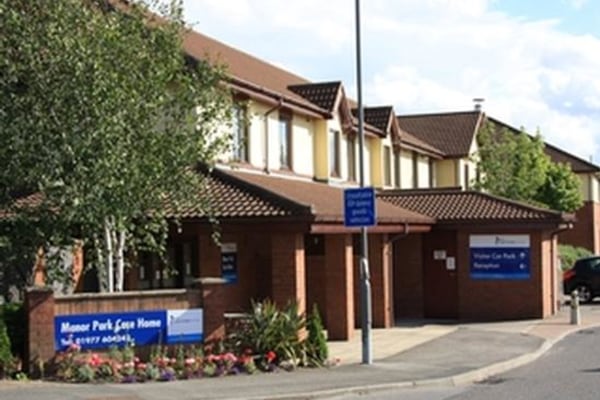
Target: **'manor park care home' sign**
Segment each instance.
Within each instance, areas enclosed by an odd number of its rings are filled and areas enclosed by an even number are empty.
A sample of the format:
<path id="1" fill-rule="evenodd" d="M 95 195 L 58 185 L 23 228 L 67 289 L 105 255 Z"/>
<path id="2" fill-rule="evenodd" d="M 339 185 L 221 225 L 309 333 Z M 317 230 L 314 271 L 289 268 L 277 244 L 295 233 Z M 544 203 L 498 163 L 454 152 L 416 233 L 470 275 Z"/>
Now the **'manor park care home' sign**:
<path id="1" fill-rule="evenodd" d="M 530 278 L 530 239 L 529 235 L 470 235 L 470 277 L 473 279 L 499 279 L 524 280 Z"/>
<path id="2" fill-rule="evenodd" d="M 177 309 L 175 310 L 161 310 L 109 313 L 62 315 L 56 316 L 54 320 L 55 338 L 55 350 L 63 350 L 72 344 L 77 344 L 83 349 L 92 349 L 107 348 L 113 346 L 121 347 L 132 343 L 138 346 L 157 344 L 196 343 L 203 341 L 203 314 L 202 309 Z"/>

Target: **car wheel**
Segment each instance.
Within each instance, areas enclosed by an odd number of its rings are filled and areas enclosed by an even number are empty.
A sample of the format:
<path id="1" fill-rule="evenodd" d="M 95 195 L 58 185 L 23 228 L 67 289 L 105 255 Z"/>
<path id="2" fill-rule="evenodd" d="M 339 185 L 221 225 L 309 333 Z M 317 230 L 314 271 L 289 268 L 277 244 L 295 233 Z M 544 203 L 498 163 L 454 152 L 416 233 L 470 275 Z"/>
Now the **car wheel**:
<path id="1" fill-rule="evenodd" d="M 587 303 L 591 302 L 593 297 L 592 292 L 589 286 L 584 284 L 580 284 L 576 286 L 574 290 L 577 290 L 579 301 L 582 303 Z"/>

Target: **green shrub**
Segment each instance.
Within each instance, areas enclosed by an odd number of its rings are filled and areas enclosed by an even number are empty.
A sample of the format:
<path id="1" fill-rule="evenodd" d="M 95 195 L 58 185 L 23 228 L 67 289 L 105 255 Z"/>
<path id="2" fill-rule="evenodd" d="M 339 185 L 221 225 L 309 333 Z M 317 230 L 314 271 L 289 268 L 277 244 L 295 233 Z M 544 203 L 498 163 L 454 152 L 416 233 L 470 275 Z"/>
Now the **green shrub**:
<path id="1" fill-rule="evenodd" d="M 307 326 L 308 336 L 306 342 L 306 346 L 307 360 L 309 365 L 320 366 L 324 365 L 328 358 L 328 347 L 321 318 L 316 304 L 314 304 L 312 311 L 307 320 Z"/>
<path id="2" fill-rule="evenodd" d="M 250 350 L 253 354 L 262 355 L 257 361 L 257 365 L 265 370 L 271 369 L 275 364 L 290 363 L 295 366 L 303 362 L 305 354 L 304 342 L 300 337 L 300 333 L 306 325 L 304 316 L 298 313 L 298 307 L 296 303 L 289 303 L 281 310 L 271 301 L 267 300 L 262 302 L 252 302 L 252 312 L 242 329 L 238 329 L 229 336 L 228 343 L 230 347 L 243 351 Z"/>
<path id="3" fill-rule="evenodd" d="M 13 356 L 23 359 L 25 352 L 26 327 L 27 323 L 24 308 L 22 303 L 7 303 L 0 306 L 0 319 L 4 320 L 11 345 L 11 352 Z"/>
<path id="4" fill-rule="evenodd" d="M 13 357 L 11 351 L 11 346 L 6 326 L 3 320 L 4 319 L 0 319 L 0 379 L 8 376 L 12 374 L 14 362 Z"/>
<path id="5" fill-rule="evenodd" d="M 563 271 L 568 269 L 572 267 L 577 259 L 593 255 L 594 254 L 587 249 L 582 247 L 577 247 L 569 245 L 559 245 L 559 250 L 558 250 L 561 268 Z"/>

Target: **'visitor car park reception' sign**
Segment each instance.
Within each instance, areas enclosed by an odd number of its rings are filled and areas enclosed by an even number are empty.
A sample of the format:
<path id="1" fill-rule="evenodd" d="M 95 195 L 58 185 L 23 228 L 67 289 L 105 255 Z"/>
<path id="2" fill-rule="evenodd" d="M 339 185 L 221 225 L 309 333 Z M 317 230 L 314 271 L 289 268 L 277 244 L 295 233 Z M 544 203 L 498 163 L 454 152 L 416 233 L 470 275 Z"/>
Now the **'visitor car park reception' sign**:
<path id="1" fill-rule="evenodd" d="M 529 235 L 470 235 L 469 241 L 470 245 L 470 277 L 473 279 L 499 279 L 524 280 L 530 278 L 530 239 Z"/>
<path id="2" fill-rule="evenodd" d="M 62 315 L 54 317 L 55 350 L 63 350 L 73 344 L 80 346 L 82 350 L 108 348 L 113 346 L 122 347 L 128 344 L 139 346 L 158 344 L 198 343 L 203 341 L 203 309 L 191 309 L 161 310 L 127 312 Z"/>

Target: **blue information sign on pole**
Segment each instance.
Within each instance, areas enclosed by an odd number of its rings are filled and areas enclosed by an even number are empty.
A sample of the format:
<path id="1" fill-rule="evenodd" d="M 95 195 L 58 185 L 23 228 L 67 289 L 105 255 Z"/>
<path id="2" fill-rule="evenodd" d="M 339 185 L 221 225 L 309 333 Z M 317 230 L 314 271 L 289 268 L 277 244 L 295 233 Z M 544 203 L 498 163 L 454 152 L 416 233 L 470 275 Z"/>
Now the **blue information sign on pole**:
<path id="1" fill-rule="evenodd" d="M 359 227 L 372 226 L 376 224 L 375 195 L 374 189 L 371 187 L 366 187 L 362 188 L 344 189 L 344 225 L 350 227 Z"/>

